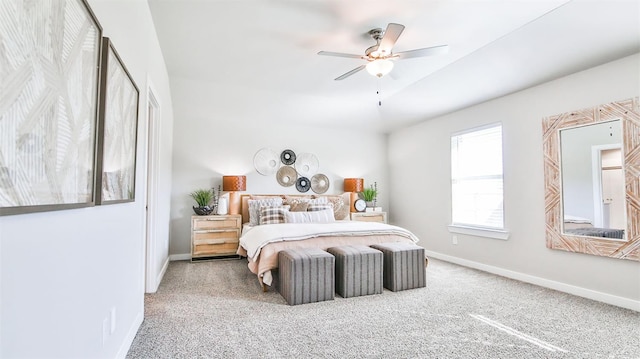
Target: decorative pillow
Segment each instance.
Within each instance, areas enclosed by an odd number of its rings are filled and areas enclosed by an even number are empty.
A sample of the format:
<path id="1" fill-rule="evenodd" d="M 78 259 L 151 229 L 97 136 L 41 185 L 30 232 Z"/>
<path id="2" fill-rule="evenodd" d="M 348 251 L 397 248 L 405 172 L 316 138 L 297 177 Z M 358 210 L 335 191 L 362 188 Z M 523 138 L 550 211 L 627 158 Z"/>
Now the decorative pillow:
<path id="1" fill-rule="evenodd" d="M 285 223 L 326 223 L 335 222 L 335 219 L 333 215 L 333 211 L 331 208 L 319 211 L 305 212 L 291 212 L 287 211 L 284 213 L 285 219 Z"/>
<path id="2" fill-rule="evenodd" d="M 312 212 L 316 211 L 320 211 L 328 209 L 332 209 L 333 211 L 333 207 L 331 204 L 327 203 L 323 204 L 309 204 L 307 208 L 307 211 Z"/>
<path id="3" fill-rule="evenodd" d="M 311 196 L 285 196 L 284 202 L 282 203 L 286 204 L 291 205 L 299 203 L 306 203 L 315 204 L 328 203 L 327 199 L 323 197 L 314 198 Z"/>
<path id="4" fill-rule="evenodd" d="M 314 199 L 325 201 L 327 201 L 322 203 L 329 203 L 334 211 L 334 216 L 336 220 L 340 220 L 349 219 L 350 211 L 350 193 L 346 193 L 342 195 L 335 195 L 315 196 L 314 194 Z"/>
<path id="5" fill-rule="evenodd" d="M 281 198 L 282 200 L 282 196 L 280 195 L 250 195 L 250 199 L 255 200 L 269 199 L 276 198 Z"/>
<path id="6" fill-rule="evenodd" d="M 283 206 L 264 206 L 260 207 L 260 216 L 259 223 L 260 225 L 285 223 L 285 212 L 288 212 L 290 206 L 287 205 Z"/>
<path id="7" fill-rule="evenodd" d="M 249 224 L 255 226 L 260 224 L 260 207 L 265 206 L 282 206 L 283 202 L 283 199 L 279 197 L 275 198 L 272 198 L 256 200 L 248 200 L 249 214 Z"/>
<path id="8" fill-rule="evenodd" d="M 241 195 L 242 219 L 248 221 L 245 223 L 249 223 L 250 217 L 248 201 L 251 200 L 257 200 L 277 198 L 283 198 L 283 195 L 273 195 L 275 194 L 267 195 L 262 195 L 246 194 L 247 195 Z"/>
<path id="9" fill-rule="evenodd" d="M 295 212 L 306 212 L 308 208 L 309 204 L 308 202 L 296 202 L 290 205 L 290 211 Z"/>
<path id="10" fill-rule="evenodd" d="M 349 200 L 345 200 L 344 196 L 328 196 L 324 198 L 326 198 L 332 207 L 334 212 L 334 216 L 336 220 L 343 220 L 348 218 L 350 213 L 350 204 Z"/>

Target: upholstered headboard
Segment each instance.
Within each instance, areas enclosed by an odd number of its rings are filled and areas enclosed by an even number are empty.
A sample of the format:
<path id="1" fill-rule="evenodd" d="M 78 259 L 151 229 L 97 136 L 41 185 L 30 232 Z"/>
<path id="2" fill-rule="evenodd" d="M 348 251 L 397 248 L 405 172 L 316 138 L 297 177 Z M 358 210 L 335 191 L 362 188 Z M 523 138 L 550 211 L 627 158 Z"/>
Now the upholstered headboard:
<path id="1" fill-rule="evenodd" d="M 313 195 L 291 194 L 242 194 L 240 204 L 240 213 L 242 216 L 242 223 L 246 223 L 249 222 L 249 205 L 248 201 L 251 199 L 260 199 L 278 197 L 282 198 L 284 201 L 287 197 L 292 198 L 307 198 L 332 197 L 336 197 L 341 196 L 345 204 L 349 205 L 349 209 L 353 208 L 352 198 L 351 193 L 347 192 L 342 194 L 324 195 Z"/>

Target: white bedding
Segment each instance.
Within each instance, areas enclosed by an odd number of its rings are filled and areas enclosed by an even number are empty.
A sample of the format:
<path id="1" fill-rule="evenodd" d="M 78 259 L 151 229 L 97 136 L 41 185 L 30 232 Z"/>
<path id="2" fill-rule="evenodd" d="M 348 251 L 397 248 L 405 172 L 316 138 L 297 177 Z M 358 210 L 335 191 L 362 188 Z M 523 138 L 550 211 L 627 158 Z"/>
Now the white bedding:
<path id="1" fill-rule="evenodd" d="M 346 221 L 344 222 L 322 223 L 294 223 L 274 224 L 255 226 L 248 231 L 244 231 L 240 239 L 240 244 L 246 251 L 249 258 L 256 260 L 260 254 L 261 249 L 269 243 L 285 241 L 291 241 L 328 236 L 355 236 L 370 235 L 393 234 L 405 237 L 412 240 L 414 242 L 418 242 L 418 238 L 411 232 L 403 228 L 391 225 L 380 223 L 352 221 Z"/>

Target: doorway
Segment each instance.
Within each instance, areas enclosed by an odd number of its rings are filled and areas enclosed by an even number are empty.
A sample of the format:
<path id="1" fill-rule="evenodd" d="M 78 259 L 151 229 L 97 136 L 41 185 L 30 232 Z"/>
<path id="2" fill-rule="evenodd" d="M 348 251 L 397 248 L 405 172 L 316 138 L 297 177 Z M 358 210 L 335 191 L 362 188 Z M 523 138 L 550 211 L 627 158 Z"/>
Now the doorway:
<path id="1" fill-rule="evenodd" d="M 622 229 L 626 228 L 624 179 L 622 151 L 620 144 L 608 145 L 593 146 L 593 172 L 595 227 L 604 228 Z"/>
<path id="2" fill-rule="evenodd" d="M 157 98 L 150 87 L 148 92 L 147 115 L 147 166 L 146 170 L 147 188 L 145 208 L 146 226 L 145 246 L 146 250 L 145 257 L 145 293 L 155 293 L 162 277 L 162 264 L 158 262 L 157 258 L 161 257 L 161 253 L 158 253 L 160 248 L 155 230 L 156 226 L 155 222 L 157 207 L 158 166 L 159 128 L 160 110 L 160 106 Z"/>

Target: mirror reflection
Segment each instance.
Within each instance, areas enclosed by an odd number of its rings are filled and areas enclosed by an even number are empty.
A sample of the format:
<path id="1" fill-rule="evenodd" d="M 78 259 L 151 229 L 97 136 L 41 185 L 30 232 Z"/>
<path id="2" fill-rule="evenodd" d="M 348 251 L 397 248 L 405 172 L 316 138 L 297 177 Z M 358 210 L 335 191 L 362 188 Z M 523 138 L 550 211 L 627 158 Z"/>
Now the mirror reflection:
<path id="1" fill-rule="evenodd" d="M 624 178 L 622 147 L 622 129 L 620 119 L 586 126 L 564 129 L 560 131 L 562 191 L 562 198 L 564 219 L 563 234 L 594 237 L 601 237 L 607 239 L 624 239 L 624 229 L 626 224 Z"/>

